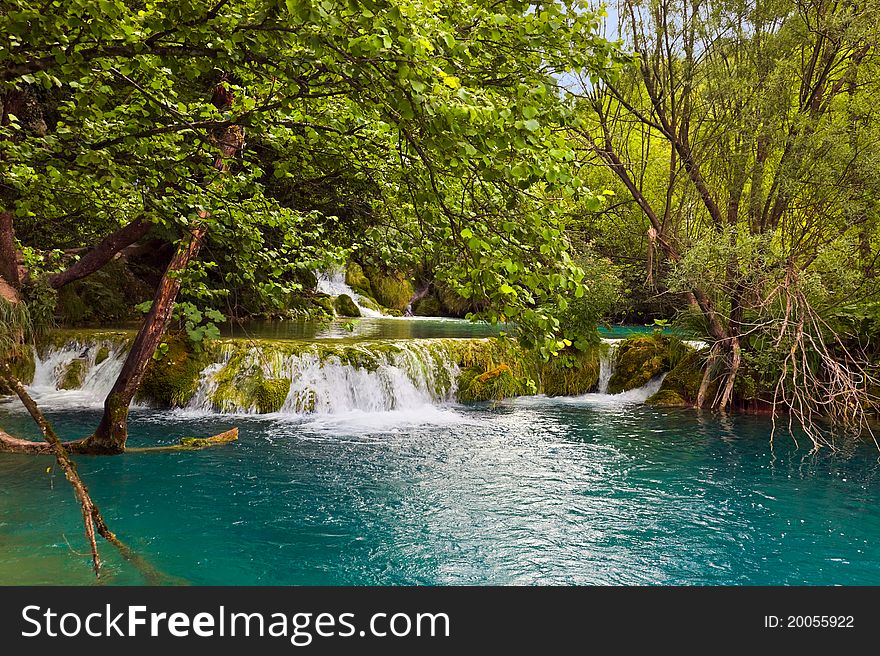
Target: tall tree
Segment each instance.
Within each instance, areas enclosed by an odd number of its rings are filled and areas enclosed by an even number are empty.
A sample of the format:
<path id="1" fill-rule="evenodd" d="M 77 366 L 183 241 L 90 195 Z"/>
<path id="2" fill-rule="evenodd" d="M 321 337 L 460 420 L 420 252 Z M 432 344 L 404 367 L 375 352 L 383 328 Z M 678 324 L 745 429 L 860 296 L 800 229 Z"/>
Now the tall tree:
<path id="1" fill-rule="evenodd" d="M 775 404 L 785 408 L 806 427 L 817 444 L 824 440 L 813 419 L 818 414 L 832 414 L 839 424 L 857 430 L 866 428 L 866 361 L 833 327 L 833 310 L 853 300 L 853 294 L 878 291 L 847 274 L 847 267 L 866 272 L 878 219 L 876 209 L 878 116 L 869 99 L 876 97 L 880 7 L 876 2 L 783 1 L 737 2 L 706 0 L 625 0 L 617 4 L 621 33 L 636 55 L 634 65 L 623 76 L 606 76 L 582 94 L 585 123 L 576 130 L 581 141 L 620 181 L 646 217 L 652 244 L 671 266 L 665 281 L 673 291 L 682 291 L 701 320 L 722 378 L 715 399 L 699 399 L 722 409 L 730 409 L 743 362 L 749 359 L 750 377 L 763 369 Z"/>

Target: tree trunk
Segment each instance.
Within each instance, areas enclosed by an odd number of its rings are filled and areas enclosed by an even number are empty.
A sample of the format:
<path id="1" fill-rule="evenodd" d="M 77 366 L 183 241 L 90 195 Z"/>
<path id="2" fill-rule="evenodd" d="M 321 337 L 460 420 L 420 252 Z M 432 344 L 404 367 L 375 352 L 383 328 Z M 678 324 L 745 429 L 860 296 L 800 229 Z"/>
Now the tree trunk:
<path id="1" fill-rule="evenodd" d="M 146 369 L 170 322 L 176 298 L 181 284 L 178 276 L 198 253 L 206 228 L 198 227 L 193 229 L 189 238 L 182 242 L 167 268 L 157 289 L 152 306 L 137 335 L 120 373 L 104 404 L 104 413 L 100 424 L 93 435 L 86 440 L 86 447 L 90 452 L 111 454 L 124 452 L 127 436 L 127 421 L 130 405 L 145 373 Z"/>
<path id="2" fill-rule="evenodd" d="M 140 216 L 130 223 L 107 236 L 97 245 L 71 266 L 65 270 L 48 277 L 49 284 L 56 289 L 96 272 L 109 262 L 119 252 L 144 237 L 151 228 L 151 223 Z"/>
<path id="3" fill-rule="evenodd" d="M 11 211 L 0 212 L 0 277 L 14 289 L 20 288 L 20 280 L 18 268 L 18 250 L 15 243 L 14 232 L 13 215 Z"/>

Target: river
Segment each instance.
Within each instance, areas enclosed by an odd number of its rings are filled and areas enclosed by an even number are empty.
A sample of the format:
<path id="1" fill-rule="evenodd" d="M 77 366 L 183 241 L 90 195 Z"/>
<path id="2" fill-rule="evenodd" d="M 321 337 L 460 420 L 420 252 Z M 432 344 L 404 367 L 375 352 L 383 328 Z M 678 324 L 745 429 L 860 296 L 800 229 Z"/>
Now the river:
<path id="1" fill-rule="evenodd" d="M 562 398 L 528 397 L 496 403 L 457 404 L 447 394 L 391 394 L 390 401 L 359 405 L 359 396 L 340 386 L 377 384 L 383 374 L 396 381 L 416 375 L 407 370 L 393 378 L 394 363 L 383 363 L 373 377 L 343 376 L 325 380 L 331 395 L 355 401 L 318 406 L 310 413 L 218 414 L 196 405 L 175 412 L 136 407 L 131 415 L 131 446 L 169 444 L 186 435 L 211 435 L 234 425 L 242 431 L 238 443 L 203 451 L 78 458 L 79 469 L 111 527 L 162 571 L 195 584 L 227 585 L 584 584 L 880 584 L 880 466 L 876 449 L 865 445 L 835 453 L 810 454 L 805 442 L 780 430 L 771 449 L 769 419 L 654 408 L 641 404 L 650 390 Z M 0 584 L 93 583 L 77 504 L 67 483 L 48 457 L 0 455 Z M 91 389 L 55 391 L 48 358 L 43 360 L 32 389 L 63 437 L 83 436 L 97 424 L 103 377 L 112 380 L 113 356 L 92 373 Z M 0 424 L 8 431 L 37 438 L 36 430 L 15 402 L 0 402 Z M 139 584 L 138 574 L 99 542 L 107 561 L 103 584 Z"/>

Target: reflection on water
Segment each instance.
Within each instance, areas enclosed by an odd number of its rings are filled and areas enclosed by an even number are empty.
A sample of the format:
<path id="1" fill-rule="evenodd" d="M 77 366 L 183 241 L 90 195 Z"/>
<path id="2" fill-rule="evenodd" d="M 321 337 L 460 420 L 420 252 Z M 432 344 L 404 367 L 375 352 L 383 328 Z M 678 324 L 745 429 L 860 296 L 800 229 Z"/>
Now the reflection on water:
<path id="1" fill-rule="evenodd" d="M 338 340 L 454 338 L 474 338 L 495 336 L 501 333 L 515 334 L 515 326 L 508 324 L 491 324 L 460 319 L 433 317 L 367 317 L 358 319 L 337 318 L 326 323 L 312 320 L 270 321 L 254 321 L 226 324 L 221 330 L 224 336 L 250 338 L 316 340 Z M 599 328 L 601 336 L 607 338 L 623 338 L 636 334 L 647 334 L 653 332 L 653 327 L 624 325 Z M 665 329 L 668 335 L 672 329 Z"/>
<path id="2" fill-rule="evenodd" d="M 403 318 L 384 317 L 380 318 L 369 317 L 357 319 L 337 318 L 326 323 L 309 320 L 275 321 L 253 321 L 227 324 L 222 330 L 224 336 L 270 339 L 329 340 L 348 339 L 352 340 L 383 339 L 412 339 L 440 337 L 459 338 L 494 336 L 505 330 L 511 332 L 510 327 L 456 319 L 411 317 Z"/>

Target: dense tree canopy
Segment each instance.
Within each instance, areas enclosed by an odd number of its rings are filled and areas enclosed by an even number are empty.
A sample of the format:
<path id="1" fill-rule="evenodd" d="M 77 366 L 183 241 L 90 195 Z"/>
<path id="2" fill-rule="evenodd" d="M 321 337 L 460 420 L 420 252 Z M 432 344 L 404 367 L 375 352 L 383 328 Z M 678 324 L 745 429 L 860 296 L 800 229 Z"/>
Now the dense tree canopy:
<path id="1" fill-rule="evenodd" d="M 612 48 L 598 35 L 599 15 L 574 3 L 483 2 L 221 1 L 212 6 L 189 2 L 135 3 L 109 1 L 56 3 L 50 12 L 29 3 L 5 2 L 2 20 L 2 79 L 7 108 L 3 137 L 3 208 L 14 213 L 18 234 L 47 249 L 86 246 L 137 220 L 169 240 L 196 224 L 206 226 L 210 246 L 230 261 L 214 261 L 208 254 L 189 274 L 189 294 L 216 295 L 239 279 L 251 279 L 268 299 L 280 303 L 298 284 L 296 274 L 366 243 L 386 261 L 446 261 L 442 277 L 464 295 L 491 298 L 491 316 L 517 319 L 526 334 L 540 339 L 555 331 L 552 309 L 572 294 L 583 294 L 581 273 L 572 265 L 559 223 L 559 199 L 592 194 L 571 171 L 572 150 L 562 129 L 572 113 L 556 85 L 562 71 L 612 68 Z M 204 285 L 212 270 L 228 285 Z M 13 112 L 17 97 L 33 112 Z M 215 86 L 230 96 L 218 104 Z M 43 256 L 38 265 L 50 269 L 53 263 Z M 340 221 L 360 215 L 362 223 Z"/>

